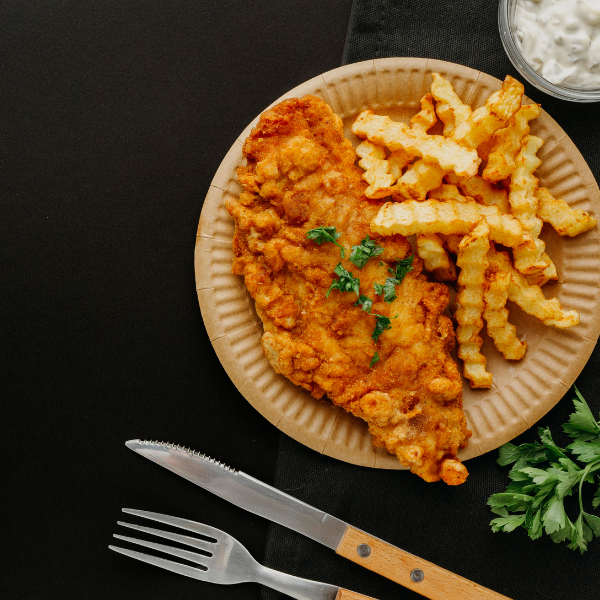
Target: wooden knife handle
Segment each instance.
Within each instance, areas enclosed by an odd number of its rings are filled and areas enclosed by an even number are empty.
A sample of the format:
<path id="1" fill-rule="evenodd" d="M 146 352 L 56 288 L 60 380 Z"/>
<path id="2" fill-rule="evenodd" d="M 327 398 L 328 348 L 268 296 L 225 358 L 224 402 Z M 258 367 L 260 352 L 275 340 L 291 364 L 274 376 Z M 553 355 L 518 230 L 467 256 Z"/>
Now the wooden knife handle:
<path id="1" fill-rule="evenodd" d="M 413 555 L 355 528 L 348 526 L 337 548 L 336 553 L 432 600 L 511 600 L 504 596 Z M 345 600 L 346 596 L 341 595 L 336 598 Z M 357 594 L 355 598 L 364 598 Z M 347 596 L 349 600 L 354 597 Z"/>
<path id="2" fill-rule="evenodd" d="M 335 600 L 375 600 L 373 598 L 344 589 L 340 589 L 337 594 Z"/>

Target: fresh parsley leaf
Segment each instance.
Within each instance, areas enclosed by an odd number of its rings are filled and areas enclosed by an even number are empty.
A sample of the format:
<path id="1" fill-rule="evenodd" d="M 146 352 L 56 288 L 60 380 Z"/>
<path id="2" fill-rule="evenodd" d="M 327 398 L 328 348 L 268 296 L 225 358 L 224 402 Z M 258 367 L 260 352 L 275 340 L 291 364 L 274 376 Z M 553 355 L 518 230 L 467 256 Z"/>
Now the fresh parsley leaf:
<path id="1" fill-rule="evenodd" d="M 519 527 L 526 528 L 531 539 L 538 539 L 545 532 L 555 543 L 567 542 L 569 548 L 584 553 L 594 536 L 600 537 L 600 517 L 583 511 L 583 483 L 597 483 L 597 474 L 600 470 L 600 423 L 595 420 L 591 411 L 580 393 L 575 389 L 576 397 L 574 401 L 575 411 L 562 429 L 574 440 L 565 450 L 555 443 L 549 428 L 538 428 L 539 441 L 518 446 L 508 443 L 500 449 L 498 463 L 503 466 L 515 463 L 509 474 L 511 481 L 505 492 L 492 495 L 488 501 L 491 511 L 500 516 L 489 523 L 493 531 L 509 532 Z M 579 514 L 575 522 L 571 521 L 565 511 L 564 498 L 578 491 L 579 495 Z M 600 505 L 600 487 L 597 488 L 591 505 L 597 509 Z"/>
<path id="2" fill-rule="evenodd" d="M 556 496 L 562 500 L 566 495 L 571 495 L 573 486 L 579 482 L 581 478 L 581 470 L 575 465 L 567 465 L 567 471 L 561 470 L 556 470 L 556 480 L 559 482 L 556 486 Z"/>
<path id="3" fill-rule="evenodd" d="M 359 278 L 354 278 L 352 273 L 347 271 L 340 262 L 334 270 L 335 274 L 338 275 L 338 279 L 335 279 L 332 283 L 325 296 L 328 297 L 332 290 L 337 289 L 343 292 L 350 292 L 354 291 L 359 297 L 360 293 L 360 282 Z"/>
<path id="4" fill-rule="evenodd" d="M 559 460 L 561 459 L 565 459 L 570 462 L 571 462 L 566 455 L 564 450 L 558 447 L 553 440 L 549 428 L 538 428 L 538 434 L 542 443 L 548 452 L 547 453 L 549 458 L 553 457 Z"/>
<path id="5" fill-rule="evenodd" d="M 366 264 L 369 258 L 376 257 L 384 252 L 384 248 L 378 245 L 367 235 L 360 243 L 360 245 L 352 246 L 352 251 L 349 260 L 359 268 L 363 268 Z"/>
<path id="6" fill-rule="evenodd" d="M 490 496 L 487 503 L 490 507 L 506 507 L 509 509 L 517 510 L 517 507 L 525 506 L 535 499 L 533 497 L 525 494 L 511 493 L 501 493 Z"/>
<path id="7" fill-rule="evenodd" d="M 537 510 L 534 515 L 532 521 L 531 519 L 531 524 L 528 525 L 529 529 L 529 535 L 532 540 L 538 539 L 543 533 L 543 527 L 541 521 L 541 516 L 542 512 L 541 510 Z"/>
<path id="8" fill-rule="evenodd" d="M 377 342 L 381 334 L 392 327 L 390 318 L 379 314 L 373 313 L 376 318 L 376 322 L 374 330 L 371 336 L 374 341 Z M 396 318 L 397 316 L 392 318 Z"/>
<path id="9" fill-rule="evenodd" d="M 525 519 L 525 515 L 509 515 L 508 511 L 504 508 L 504 514 L 499 518 L 493 519 L 490 524 L 494 533 L 499 531 L 510 532 L 522 525 Z"/>
<path id="10" fill-rule="evenodd" d="M 373 300 L 370 298 L 364 295 L 360 295 L 359 299 L 354 303 L 354 307 L 355 306 L 361 305 L 362 310 L 370 314 L 371 308 L 372 308 Z"/>
<path id="11" fill-rule="evenodd" d="M 390 303 L 396 299 L 395 287 L 396 283 L 396 278 L 387 278 L 384 287 L 384 299 L 386 303 Z"/>
<path id="12" fill-rule="evenodd" d="M 398 261 L 395 270 L 389 267 L 388 270 L 394 277 L 396 284 L 400 284 L 408 272 L 412 271 L 413 267 L 414 254 L 404 259 Z"/>
<path id="13" fill-rule="evenodd" d="M 584 512 L 583 514 L 586 521 L 588 525 L 592 530 L 596 537 L 600 537 L 600 517 L 593 515 Z"/>
<path id="14" fill-rule="evenodd" d="M 573 454 L 577 455 L 577 459 L 583 462 L 590 462 L 600 457 L 600 439 L 588 442 L 583 441 L 578 439 L 566 448 Z"/>
<path id="15" fill-rule="evenodd" d="M 379 357 L 378 352 L 375 352 L 374 356 L 372 357 L 369 367 L 371 370 L 375 364 L 379 361 Z"/>
<path id="16" fill-rule="evenodd" d="M 396 280 L 395 276 L 390 278 L 387 278 L 385 284 L 374 283 L 375 291 L 377 295 L 383 295 L 386 303 L 390 303 L 396 299 L 395 288 L 396 284 Z"/>
<path id="17" fill-rule="evenodd" d="M 497 463 L 502 466 L 508 465 L 514 462 L 517 463 L 516 467 L 518 468 L 527 464 L 535 464 L 547 460 L 545 448 L 539 442 L 535 442 L 530 444 L 523 444 L 518 447 L 509 442 L 500 447 L 499 452 L 499 456 Z"/>
<path id="18" fill-rule="evenodd" d="M 542 519 L 544 526 L 546 534 L 551 534 L 565 528 L 567 519 L 563 501 L 556 496 L 552 496 L 546 506 Z"/>
<path id="19" fill-rule="evenodd" d="M 573 438 L 581 437 L 584 434 L 593 434 L 595 436 L 600 436 L 600 426 L 596 421 L 589 407 L 576 387 L 574 385 L 574 389 L 577 397 L 573 400 L 576 411 L 571 415 L 568 423 L 563 426 L 563 431 Z M 590 439 L 585 435 L 585 440 Z"/>
<path id="20" fill-rule="evenodd" d="M 329 227 L 322 226 L 309 230 L 306 234 L 306 238 L 312 240 L 319 245 L 321 245 L 326 242 L 330 242 L 333 243 L 340 248 L 340 253 L 342 258 L 345 258 L 345 251 L 344 247 L 337 243 L 337 239 L 342 235 L 336 231 L 336 227 L 331 226 Z"/>
<path id="21" fill-rule="evenodd" d="M 573 526 L 572 531 L 571 542 L 568 546 L 569 548 L 574 550 L 579 549 L 582 555 L 587 548 L 588 543 L 592 540 L 594 536 L 593 532 L 584 521 L 583 518 L 585 513 L 582 511 Z"/>

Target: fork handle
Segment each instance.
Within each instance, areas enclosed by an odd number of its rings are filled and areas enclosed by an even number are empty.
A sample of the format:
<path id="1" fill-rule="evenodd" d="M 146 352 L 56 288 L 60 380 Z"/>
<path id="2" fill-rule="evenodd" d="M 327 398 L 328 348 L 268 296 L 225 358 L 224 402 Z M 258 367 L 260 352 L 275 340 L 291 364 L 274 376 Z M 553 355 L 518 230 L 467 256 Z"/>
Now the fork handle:
<path id="1" fill-rule="evenodd" d="M 411 554 L 355 528 L 348 526 L 335 552 L 352 561 L 432 600 L 511 600 L 502 595 Z M 335 600 L 349 600 L 354 597 L 342 595 Z M 357 594 L 355 598 L 364 598 Z M 343 590 L 344 595 L 350 593 Z"/>

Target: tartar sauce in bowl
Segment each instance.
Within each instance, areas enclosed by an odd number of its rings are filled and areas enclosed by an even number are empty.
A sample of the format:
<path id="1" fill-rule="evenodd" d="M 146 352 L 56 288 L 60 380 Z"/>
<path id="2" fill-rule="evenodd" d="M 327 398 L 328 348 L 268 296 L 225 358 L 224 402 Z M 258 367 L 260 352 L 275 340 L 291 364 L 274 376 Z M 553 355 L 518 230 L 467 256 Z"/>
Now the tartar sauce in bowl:
<path id="1" fill-rule="evenodd" d="M 600 88 L 600 0 L 517 0 L 513 23 L 515 38 L 523 56 L 532 67 L 549 82 L 559 85 L 583 89 Z"/>

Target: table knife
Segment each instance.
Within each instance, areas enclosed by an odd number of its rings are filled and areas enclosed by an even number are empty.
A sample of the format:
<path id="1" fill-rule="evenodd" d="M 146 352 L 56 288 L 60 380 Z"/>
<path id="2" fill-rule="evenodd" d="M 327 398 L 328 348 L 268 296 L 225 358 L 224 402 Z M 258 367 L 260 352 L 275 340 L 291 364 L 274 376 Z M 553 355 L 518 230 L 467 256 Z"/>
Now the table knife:
<path id="1" fill-rule="evenodd" d="M 209 457 L 185 447 L 169 443 L 136 439 L 126 442 L 126 446 L 141 455 L 239 507 L 298 532 L 332 549 L 338 554 L 432 600 L 510 600 L 502 595 L 411 554 L 348 524 L 244 473 L 231 468 Z"/>

